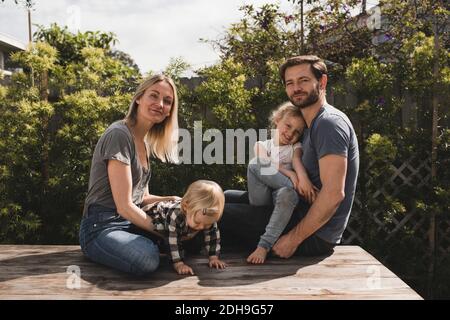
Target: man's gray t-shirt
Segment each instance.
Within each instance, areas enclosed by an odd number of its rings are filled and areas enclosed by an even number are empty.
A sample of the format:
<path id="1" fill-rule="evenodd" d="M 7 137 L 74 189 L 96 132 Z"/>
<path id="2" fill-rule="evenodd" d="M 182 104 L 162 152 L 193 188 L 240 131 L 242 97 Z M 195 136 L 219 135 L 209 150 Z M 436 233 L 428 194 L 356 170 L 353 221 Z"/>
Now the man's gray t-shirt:
<path id="1" fill-rule="evenodd" d="M 343 112 L 326 103 L 313 120 L 310 127 L 304 131 L 303 142 L 303 150 L 302 161 L 310 179 L 314 185 L 320 189 L 322 185 L 320 178 L 319 161 L 322 157 L 331 154 L 343 156 L 347 158 L 347 171 L 345 181 L 345 197 L 339 206 L 336 212 L 330 220 L 315 233 L 319 237 L 324 240 L 331 243 L 340 243 L 344 231 L 347 225 L 351 210 L 354 198 L 359 167 L 359 152 L 357 138 L 351 122 Z"/>
<path id="2" fill-rule="evenodd" d="M 145 191 L 150 179 L 151 174 L 150 167 L 148 171 L 140 165 L 139 159 L 136 153 L 133 137 L 123 120 L 115 122 L 109 126 L 100 138 L 95 148 L 91 164 L 88 192 L 83 211 L 83 215 L 85 215 L 90 204 L 96 204 L 109 208 L 116 209 L 109 181 L 107 168 L 108 160 L 117 160 L 125 164 L 130 166 L 132 178 L 132 199 L 133 203 L 139 206 L 142 202 Z"/>

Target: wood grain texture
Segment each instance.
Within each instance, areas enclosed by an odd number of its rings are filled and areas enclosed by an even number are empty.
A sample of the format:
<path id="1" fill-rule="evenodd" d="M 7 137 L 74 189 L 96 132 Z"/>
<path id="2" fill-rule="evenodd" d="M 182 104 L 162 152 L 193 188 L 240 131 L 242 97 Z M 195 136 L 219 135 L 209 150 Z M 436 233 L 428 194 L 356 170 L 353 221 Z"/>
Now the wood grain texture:
<path id="1" fill-rule="evenodd" d="M 363 249 L 357 246 L 337 246 L 332 255 L 325 257 L 295 257 L 288 259 L 269 258 L 264 265 L 250 265 L 245 262 L 246 254 L 240 253 L 223 254 L 222 259 L 229 264 L 225 270 L 210 269 L 207 265 L 207 258 L 198 256 L 188 258 L 187 263 L 195 270 L 196 276 L 178 276 L 164 258 L 160 267 L 153 275 L 142 278 L 137 278 L 93 263 L 83 256 L 79 246 L 46 246 L 0 245 L 0 299 L 171 299 L 239 299 L 243 300 L 292 299 L 423 299 L 404 282 Z M 66 272 L 69 266 L 76 266 L 80 267 L 79 289 L 68 289 L 67 281 L 75 278 Z"/>

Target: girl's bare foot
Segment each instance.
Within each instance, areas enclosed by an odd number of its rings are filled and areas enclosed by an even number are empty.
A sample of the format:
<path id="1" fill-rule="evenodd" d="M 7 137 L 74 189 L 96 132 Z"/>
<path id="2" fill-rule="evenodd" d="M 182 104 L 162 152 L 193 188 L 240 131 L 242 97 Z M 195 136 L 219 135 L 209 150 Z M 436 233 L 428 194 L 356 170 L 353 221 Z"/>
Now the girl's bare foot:
<path id="1" fill-rule="evenodd" d="M 268 250 L 262 247 L 257 247 L 255 251 L 248 256 L 247 261 L 249 263 L 256 264 L 260 264 L 264 263 L 268 252 Z"/>

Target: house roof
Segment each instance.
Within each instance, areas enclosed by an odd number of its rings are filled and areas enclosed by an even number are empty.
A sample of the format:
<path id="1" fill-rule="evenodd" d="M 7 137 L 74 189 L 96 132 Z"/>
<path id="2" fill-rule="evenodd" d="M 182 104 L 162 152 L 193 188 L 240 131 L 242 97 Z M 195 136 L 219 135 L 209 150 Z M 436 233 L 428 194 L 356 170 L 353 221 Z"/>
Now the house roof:
<path id="1" fill-rule="evenodd" d="M 26 50 L 26 45 L 21 42 L 18 40 L 7 35 L 0 33 L 0 50 L 7 52 L 23 50 Z"/>

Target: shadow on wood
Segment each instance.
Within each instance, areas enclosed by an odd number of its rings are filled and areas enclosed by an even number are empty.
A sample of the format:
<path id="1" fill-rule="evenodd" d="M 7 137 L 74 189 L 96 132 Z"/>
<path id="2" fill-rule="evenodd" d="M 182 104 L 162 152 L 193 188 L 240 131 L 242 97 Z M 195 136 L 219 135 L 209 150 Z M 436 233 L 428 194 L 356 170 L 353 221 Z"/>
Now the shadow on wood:
<path id="1" fill-rule="evenodd" d="M 220 299 L 238 299 L 242 300 L 277 299 L 422 299 L 418 295 L 393 273 L 360 247 L 354 246 L 337 246 L 332 254 L 326 257 L 294 257 L 287 259 L 269 258 L 264 265 L 251 265 L 246 263 L 247 253 L 225 253 L 222 258 L 230 265 L 224 270 L 210 269 L 207 264 L 207 257 L 198 255 L 189 257 L 185 260 L 194 270 L 196 276 L 181 276 L 176 273 L 166 259 L 162 259 L 160 268 L 150 276 L 139 278 L 93 263 L 83 256 L 79 246 L 40 246 L 0 245 L 0 299 L 157 299 Z M 80 271 L 79 277 L 67 270 L 74 267 Z M 76 286 L 71 286 L 73 279 Z"/>
<path id="2" fill-rule="evenodd" d="M 88 258 L 84 257 L 79 249 L 74 249 L 69 251 L 45 253 L 39 250 L 31 250 L 25 255 L 5 259 L 0 261 L 0 283 L 22 277 L 30 277 L 65 272 L 69 266 L 78 266 L 81 272 L 80 277 L 85 281 L 99 288 L 106 290 L 117 290 L 121 291 L 132 290 L 138 290 L 162 287 L 173 281 L 181 280 L 190 276 L 176 274 L 166 256 L 162 255 L 160 266 L 156 272 L 144 277 L 137 277 L 91 262 Z M 319 263 L 325 257 L 304 258 L 300 264 L 293 264 L 286 259 L 268 258 L 265 264 L 259 265 L 246 264 L 247 254 L 239 253 L 237 254 L 225 254 L 222 258 L 228 265 L 227 269 L 220 270 L 209 268 L 207 258 L 202 256 L 187 257 L 186 261 L 193 269 L 199 280 L 197 285 L 207 287 L 242 286 L 284 277 L 295 275 L 299 268 Z"/>

